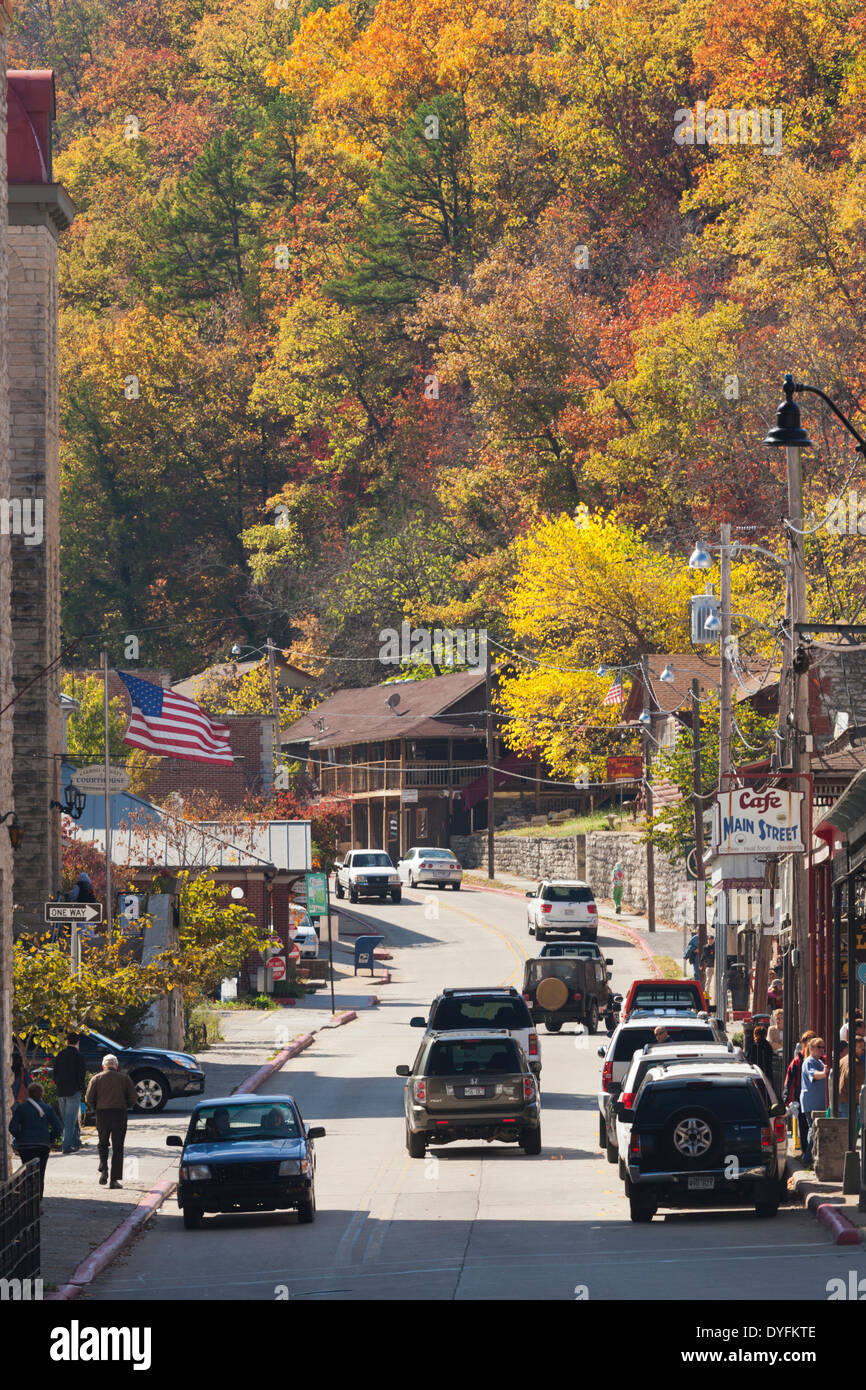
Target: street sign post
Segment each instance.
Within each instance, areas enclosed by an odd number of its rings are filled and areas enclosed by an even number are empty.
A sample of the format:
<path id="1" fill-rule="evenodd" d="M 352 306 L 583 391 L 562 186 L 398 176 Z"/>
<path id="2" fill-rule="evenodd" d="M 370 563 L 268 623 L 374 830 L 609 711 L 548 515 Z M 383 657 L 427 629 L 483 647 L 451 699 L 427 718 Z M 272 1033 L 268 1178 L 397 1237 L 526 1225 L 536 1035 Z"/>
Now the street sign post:
<path id="1" fill-rule="evenodd" d="M 78 903 L 46 902 L 44 906 L 46 923 L 80 921 L 88 922 L 103 921 L 103 907 L 101 903 Z"/>

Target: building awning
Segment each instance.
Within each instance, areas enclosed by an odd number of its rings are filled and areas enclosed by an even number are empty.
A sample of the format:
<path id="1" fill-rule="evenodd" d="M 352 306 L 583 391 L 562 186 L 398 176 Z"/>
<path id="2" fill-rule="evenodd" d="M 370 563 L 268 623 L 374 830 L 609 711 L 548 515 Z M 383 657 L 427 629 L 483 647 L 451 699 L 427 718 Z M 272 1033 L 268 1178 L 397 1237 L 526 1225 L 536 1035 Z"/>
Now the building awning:
<path id="1" fill-rule="evenodd" d="M 832 841 L 835 832 L 841 839 L 847 839 L 850 829 L 866 819 L 866 769 L 862 769 L 855 777 L 833 806 L 827 810 L 814 827 L 814 834 L 823 840 Z"/>

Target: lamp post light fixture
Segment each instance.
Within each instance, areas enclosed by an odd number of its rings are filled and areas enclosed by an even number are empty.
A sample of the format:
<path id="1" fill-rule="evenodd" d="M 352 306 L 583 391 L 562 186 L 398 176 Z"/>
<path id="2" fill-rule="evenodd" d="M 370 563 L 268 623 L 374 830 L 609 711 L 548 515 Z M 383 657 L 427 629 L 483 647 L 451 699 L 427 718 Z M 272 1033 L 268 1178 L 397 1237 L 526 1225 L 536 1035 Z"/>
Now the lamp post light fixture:
<path id="1" fill-rule="evenodd" d="M 688 563 L 688 568 L 704 571 L 711 569 L 714 563 L 710 552 L 701 542 L 697 542 L 692 553 L 689 558 Z"/>
<path id="2" fill-rule="evenodd" d="M 70 783 L 65 790 L 65 799 L 63 803 L 54 800 L 50 801 L 49 806 L 56 809 L 69 816 L 76 821 L 80 819 L 84 809 L 86 800 L 86 794 Z"/>
<path id="3" fill-rule="evenodd" d="M 11 844 L 13 850 L 17 850 L 22 842 L 24 834 L 24 828 L 16 812 L 10 811 L 0 817 L 0 824 L 5 823 L 8 819 L 9 823 L 7 828 Z"/>
<path id="4" fill-rule="evenodd" d="M 659 677 L 660 681 L 667 683 L 672 683 L 675 678 L 674 670 L 671 664 L 667 662 Z"/>

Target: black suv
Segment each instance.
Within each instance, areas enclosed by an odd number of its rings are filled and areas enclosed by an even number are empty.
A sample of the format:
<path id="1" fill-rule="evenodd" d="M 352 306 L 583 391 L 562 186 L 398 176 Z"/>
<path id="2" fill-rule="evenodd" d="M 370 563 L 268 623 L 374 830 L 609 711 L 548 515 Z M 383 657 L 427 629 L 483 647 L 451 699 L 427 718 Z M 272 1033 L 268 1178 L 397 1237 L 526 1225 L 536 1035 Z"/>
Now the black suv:
<path id="1" fill-rule="evenodd" d="M 457 1140 L 498 1140 L 519 1144 L 528 1156 L 541 1153 L 540 1101 L 537 1082 L 521 1047 L 505 1029 L 431 1034 L 425 1037 L 411 1069 L 405 1065 L 397 1067 L 397 1075 L 405 1077 L 406 1144 L 410 1157 L 422 1158 L 428 1144 L 447 1144 Z"/>
<path id="2" fill-rule="evenodd" d="M 781 1102 L 768 1110 L 763 1093 L 752 1076 L 729 1075 L 724 1067 L 711 1074 L 700 1061 L 691 1067 L 679 1066 L 669 1072 L 662 1067 L 651 1069 L 637 1094 L 628 1153 L 626 1188 L 632 1222 L 650 1222 L 660 1205 L 672 1207 L 754 1204 L 758 1217 L 771 1217 L 777 1214 L 781 1178 L 775 1123 L 784 1124 L 784 1106 Z"/>
<path id="3" fill-rule="evenodd" d="M 600 1016 L 604 1016 L 609 1031 L 613 1029 L 617 997 L 612 994 L 608 982 L 609 976 L 604 959 L 588 959 L 574 956 L 536 958 L 526 961 L 524 971 L 523 996 L 535 1021 L 543 1021 L 548 1032 L 558 1033 L 566 1021 L 585 1025 L 588 1034 L 596 1034 Z"/>
<path id="4" fill-rule="evenodd" d="M 538 1035 L 527 1004 L 515 988 L 501 986 L 475 989 L 445 988 L 433 1001 L 428 1019 L 413 1017 L 410 1021 L 411 1027 L 425 1027 L 430 1033 L 454 1030 L 472 1030 L 477 1031 L 507 1029 L 519 1044 L 528 1058 L 531 1069 L 538 1076 L 541 1071 L 541 1056 Z"/>

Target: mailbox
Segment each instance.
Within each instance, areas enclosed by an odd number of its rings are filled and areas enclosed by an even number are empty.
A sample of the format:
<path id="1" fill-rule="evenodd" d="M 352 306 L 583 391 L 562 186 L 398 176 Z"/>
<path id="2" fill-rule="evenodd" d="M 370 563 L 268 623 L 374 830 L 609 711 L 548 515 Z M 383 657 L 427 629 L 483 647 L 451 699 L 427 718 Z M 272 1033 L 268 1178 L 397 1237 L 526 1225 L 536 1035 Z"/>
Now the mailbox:
<path id="1" fill-rule="evenodd" d="M 374 968 L 374 951 L 384 940 L 383 936 L 365 935 L 357 938 L 355 943 L 354 964 L 354 973 L 357 974 L 359 967 L 363 968 L 368 967 L 372 975 Z"/>

